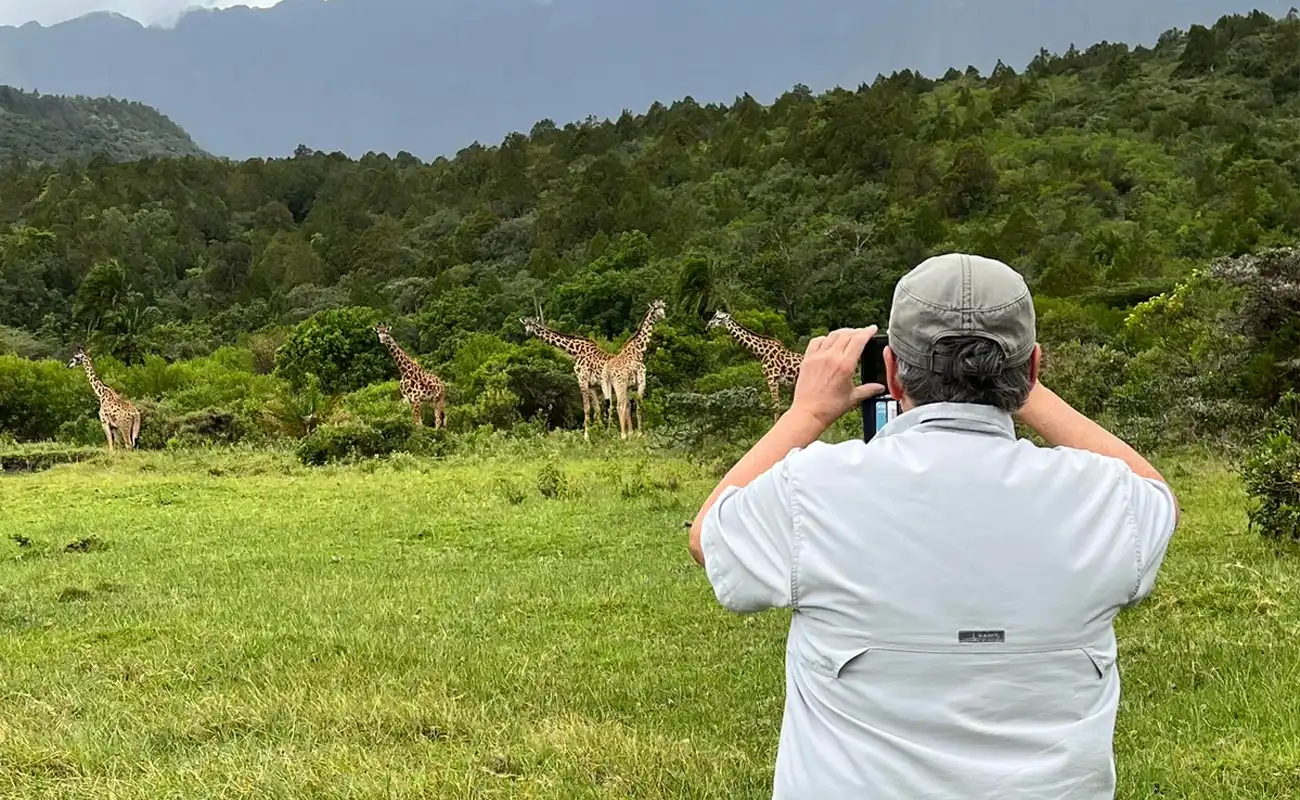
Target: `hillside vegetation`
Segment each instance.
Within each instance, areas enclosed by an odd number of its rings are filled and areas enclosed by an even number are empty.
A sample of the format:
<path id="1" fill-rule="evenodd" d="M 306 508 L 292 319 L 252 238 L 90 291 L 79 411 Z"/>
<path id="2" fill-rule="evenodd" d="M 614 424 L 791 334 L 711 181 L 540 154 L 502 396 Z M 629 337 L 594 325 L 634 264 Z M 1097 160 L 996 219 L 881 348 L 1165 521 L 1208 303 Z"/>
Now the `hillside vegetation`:
<path id="1" fill-rule="evenodd" d="M 652 338 L 647 423 L 687 441 L 744 442 L 770 420 L 754 358 L 705 323 L 716 308 L 793 346 L 830 327 L 885 322 L 895 279 L 929 254 L 971 250 L 1006 260 L 1024 273 L 1037 293 L 1049 384 L 1141 445 L 1223 439 L 1253 430 L 1295 380 L 1300 366 L 1300 257 L 1286 248 L 1300 229 L 1300 20 L 1257 13 L 1166 34 L 1151 48 L 1108 43 L 1035 58 L 1023 71 L 1001 64 L 989 76 L 953 71 L 935 81 L 907 71 L 817 96 L 797 86 L 767 108 L 746 95 L 727 107 L 682 100 L 618 118 L 557 125 L 547 119 L 493 147 L 469 146 L 453 158 L 424 163 L 406 153 L 351 158 L 302 148 L 291 158 L 229 162 L 194 157 L 54 166 L 10 165 L 0 171 L 0 348 L 24 357 L 66 358 L 72 344 L 87 343 L 108 382 L 148 407 L 142 443 L 305 434 L 324 418 L 400 417 L 391 363 L 371 327 L 385 319 L 397 340 L 451 382 L 453 431 L 533 420 L 552 426 L 581 425 L 581 406 L 567 357 L 524 334 L 519 317 L 540 311 L 552 326 L 619 344 L 655 298 L 668 299 L 671 313 Z M 55 363 L 0 357 L 0 427 L 21 440 L 58 437 L 94 444 L 100 433 L 84 377 Z"/>
<path id="2" fill-rule="evenodd" d="M 161 108 L 221 157 L 288 156 L 298 143 L 352 155 L 405 149 L 423 158 L 450 155 L 472 141 L 492 142 L 543 117 L 565 120 L 611 115 L 689 94 L 702 101 L 727 101 L 742 89 L 767 101 L 798 80 L 819 89 L 871 79 L 874 72 L 908 68 L 939 75 L 951 64 L 990 67 L 998 57 L 1021 66 L 1044 44 L 1056 50 L 1104 39 L 1150 42 L 1169 26 L 1211 22 L 1220 14 L 1255 9 L 1284 14 L 1290 0 L 1143 0 L 1139 10 L 1128 0 L 1090 0 L 1087 4 L 1012 0 L 976 4 L 957 0 L 911 0 L 905 3 L 861 3 L 842 0 L 748 0 L 742 3 L 701 3 L 696 0 L 284 0 L 267 9 L 180 1 L 169 5 L 180 17 L 174 26 L 147 25 L 108 11 L 53 25 L 0 26 L 5 81 L 60 94 L 126 96 Z M 165 13 L 157 3 L 134 3 L 132 14 Z"/>
<path id="3" fill-rule="evenodd" d="M 157 110 L 143 104 L 109 98 L 67 97 L 30 93 L 0 84 L 0 160 L 51 162 L 70 160 L 86 161 L 99 156 L 116 162 L 150 157 L 205 156 L 204 152 L 185 131 Z"/>

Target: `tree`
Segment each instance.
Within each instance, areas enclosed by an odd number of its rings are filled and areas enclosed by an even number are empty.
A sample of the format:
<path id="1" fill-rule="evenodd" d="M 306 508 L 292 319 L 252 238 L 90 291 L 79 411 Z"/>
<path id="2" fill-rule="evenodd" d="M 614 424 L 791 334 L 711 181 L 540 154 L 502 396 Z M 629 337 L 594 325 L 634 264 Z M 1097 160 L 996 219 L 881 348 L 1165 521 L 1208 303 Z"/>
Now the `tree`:
<path id="1" fill-rule="evenodd" d="M 350 307 L 323 311 L 308 318 L 294 328 L 276 354 L 276 373 L 285 378 L 295 387 L 306 387 L 314 376 L 321 390 L 327 394 L 355 391 L 367 385 L 389 379 L 395 371 L 390 354 L 379 341 L 374 327 L 380 318 L 372 309 Z"/>

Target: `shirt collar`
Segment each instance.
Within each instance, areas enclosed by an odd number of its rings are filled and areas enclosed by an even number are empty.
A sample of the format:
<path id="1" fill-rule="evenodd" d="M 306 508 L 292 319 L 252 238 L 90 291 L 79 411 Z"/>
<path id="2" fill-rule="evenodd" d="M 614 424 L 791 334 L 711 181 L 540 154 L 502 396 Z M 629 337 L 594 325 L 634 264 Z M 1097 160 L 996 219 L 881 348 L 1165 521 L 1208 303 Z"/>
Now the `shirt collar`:
<path id="1" fill-rule="evenodd" d="M 933 403 L 919 406 L 900 414 L 878 431 L 876 438 L 899 434 L 905 431 L 915 429 L 919 431 L 942 430 L 992 435 L 1015 440 L 1014 422 L 1010 414 L 992 406 L 967 403 Z"/>

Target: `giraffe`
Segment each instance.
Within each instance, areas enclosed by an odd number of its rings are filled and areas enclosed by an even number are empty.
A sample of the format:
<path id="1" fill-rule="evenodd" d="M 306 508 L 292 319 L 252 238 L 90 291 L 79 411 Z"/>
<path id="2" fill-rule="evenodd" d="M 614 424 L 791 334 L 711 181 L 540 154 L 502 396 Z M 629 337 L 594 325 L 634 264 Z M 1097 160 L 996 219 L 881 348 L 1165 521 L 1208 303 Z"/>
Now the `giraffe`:
<path id="1" fill-rule="evenodd" d="M 413 424 L 417 427 L 422 426 L 422 405 L 431 401 L 434 405 L 434 419 L 435 427 L 445 427 L 446 422 L 445 409 L 446 390 L 444 382 L 436 375 L 424 369 L 398 345 L 391 335 L 389 326 L 381 323 L 375 329 L 380 342 L 388 348 L 398 368 L 400 376 L 400 389 L 404 400 L 411 405 Z"/>
<path id="2" fill-rule="evenodd" d="M 754 354 L 762 363 L 763 374 L 774 403 L 774 422 L 780 419 L 780 388 L 782 384 L 795 385 L 803 358 L 802 354 L 790 350 L 777 339 L 760 335 L 742 326 L 727 312 L 718 309 L 706 328 L 722 327 L 739 343 Z"/>
<path id="3" fill-rule="evenodd" d="M 625 439 L 633 429 L 628 396 L 629 385 L 635 380 L 637 397 L 636 414 L 636 429 L 642 429 L 642 405 L 646 384 L 646 373 L 644 358 L 654 325 L 666 316 L 666 305 L 662 299 L 652 302 L 636 332 L 606 364 L 602 379 L 607 397 L 610 393 L 611 386 L 618 403 L 620 430 L 620 438 Z"/>
<path id="4" fill-rule="evenodd" d="M 574 371 L 582 398 L 584 410 L 584 440 L 589 442 L 589 423 L 592 404 L 595 403 L 596 421 L 600 424 L 603 414 L 604 404 L 610 401 L 609 386 L 602 381 L 605 365 L 612 356 L 592 340 L 580 336 L 558 332 L 546 326 L 537 318 L 521 318 L 521 322 L 528 333 L 566 352 L 574 360 Z M 602 389 L 603 400 L 596 397 L 595 387 Z M 608 429 L 608 420 L 612 413 L 611 405 L 610 415 L 605 417 Z"/>
<path id="5" fill-rule="evenodd" d="M 141 414 L 133 404 L 103 383 L 96 374 L 91 359 L 82 346 L 78 347 L 67 366 L 69 368 L 80 366 L 84 369 L 92 389 L 99 400 L 99 416 L 107 441 L 108 451 L 113 452 L 115 436 L 120 438 L 125 449 L 133 451 L 138 441 L 141 423 Z"/>

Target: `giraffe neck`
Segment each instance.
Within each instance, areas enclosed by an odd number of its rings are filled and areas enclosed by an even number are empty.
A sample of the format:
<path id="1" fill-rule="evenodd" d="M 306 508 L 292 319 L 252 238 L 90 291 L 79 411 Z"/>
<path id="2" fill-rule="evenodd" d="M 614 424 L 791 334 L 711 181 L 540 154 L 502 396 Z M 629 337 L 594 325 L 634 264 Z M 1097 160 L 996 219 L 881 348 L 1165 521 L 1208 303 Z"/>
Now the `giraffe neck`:
<path id="1" fill-rule="evenodd" d="M 582 337 L 558 332 L 539 324 L 535 335 L 542 340 L 564 350 L 571 356 L 590 353 L 596 344 Z"/>
<path id="2" fill-rule="evenodd" d="M 99 379 L 88 356 L 84 358 L 82 365 L 92 389 L 97 397 L 102 400 L 105 395 L 106 387 Z"/>
<path id="3" fill-rule="evenodd" d="M 620 355 L 640 360 L 644 355 L 648 347 L 650 337 L 654 324 L 648 315 L 630 339 L 624 345 L 620 351 Z"/>
<path id="4" fill-rule="evenodd" d="M 728 318 L 725 326 L 729 333 L 742 345 L 761 358 L 768 354 L 768 349 L 764 345 L 770 346 L 774 344 L 779 348 L 778 353 L 787 350 L 783 344 L 773 338 L 763 336 L 748 329 L 733 319 Z"/>
<path id="5" fill-rule="evenodd" d="M 385 340 L 385 344 L 399 368 L 399 370 L 403 375 L 409 371 L 419 371 L 419 366 L 392 338 Z"/>

